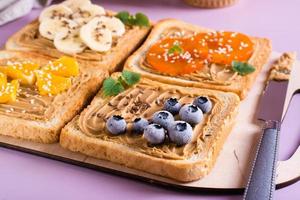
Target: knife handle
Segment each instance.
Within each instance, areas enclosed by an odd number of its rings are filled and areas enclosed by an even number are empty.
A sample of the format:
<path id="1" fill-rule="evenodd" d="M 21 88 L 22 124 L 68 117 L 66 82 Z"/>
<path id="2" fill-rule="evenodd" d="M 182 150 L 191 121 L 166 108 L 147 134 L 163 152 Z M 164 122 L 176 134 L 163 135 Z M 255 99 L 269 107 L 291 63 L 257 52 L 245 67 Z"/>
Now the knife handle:
<path id="1" fill-rule="evenodd" d="M 279 131 L 280 123 L 277 121 L 266 121 L 262 136 L 261 138 L 251 172 L 249 181 L 244 194 L 244 200 L 272 200 L 275 189 L 275 182 L 278 146 Z"/>

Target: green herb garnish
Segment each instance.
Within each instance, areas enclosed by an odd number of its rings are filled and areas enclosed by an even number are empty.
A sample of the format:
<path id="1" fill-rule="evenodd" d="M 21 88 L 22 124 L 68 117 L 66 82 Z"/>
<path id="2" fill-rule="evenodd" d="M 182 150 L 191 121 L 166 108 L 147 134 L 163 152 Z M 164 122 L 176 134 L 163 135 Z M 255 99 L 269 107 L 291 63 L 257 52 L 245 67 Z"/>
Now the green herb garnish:
<path id="1" fill-rule="evenodd" d="M 140 74 L 133 72 L 125 70 L 122 72 L 122 76 L 121 76 L 125 83 L 129 86 L 131 86 L 139 82 L 140 78 Z"/>
<path id="2" fill-rule="evenodd" d="M 104 96 L 115 96 L 124 91 L 125 91 L 125 89 L 139 82 L 140 78 L 140 74 L 133 72 L 125 70 L 121 73 L 123 74 L 116 80 L 111 77 L 110 77 L 104 80 L 103 87 L 102 86 Z"/>
<path id="3" fill-rule="evenodd" d="M 136 19 L 135 24 L 139 26 L 150 26 L 149 20 L 147 16 L 142 13 L 136 13 L 135 18 Z"/>
<path id="4" fill-rule="evenodd" d="M 125 11 L 123 11 L 118 13 L 117 13 L 116 17 L 120 19 L 124 24 L 128 24 L 129 22 L 128 21 L 130 16 L 129 12 Z"/>
<path id="5" fill-rule="evenodd" d="M 250 64 L 245 62 L 233 61 L 232 63 L 232 67 L 233 71 L 237 72 L 240 75 L 244 76 L 251 73 L 255 71 L 255 68 L 251 65 Z"/>
<path id="6" fill-rule="evenodd" d="M 122 84 L 118 81 L 114 80 L 114 79 L 110 77 L 106 79 L 103 84 L 103 92 L 105 96 L 114 96 L 120 93 L 121 91 L 122 93 L 125 89 Z"/>
<path id="7" fill-rule="evenodd" d="M 178 43 L 177 43 L 173 44 L 173 46 L 168 50 L 168 54 L 172 54 L 176 52 L 178 53 L 182 53 L 183 51 L 183 50 Z"/>
<path id="8" fill-rule="evenodd" d="M 145 14 L 141 13 L 136 13 L 135 15 L 131 15 L 128 11 L 121 11 L 115 16 L 118 18 L 126 25 L 132 26 L 136 25 L 137 26 L 146 26 L 146 27 L 150 26 L 150 23 L 148 18 Z"/>

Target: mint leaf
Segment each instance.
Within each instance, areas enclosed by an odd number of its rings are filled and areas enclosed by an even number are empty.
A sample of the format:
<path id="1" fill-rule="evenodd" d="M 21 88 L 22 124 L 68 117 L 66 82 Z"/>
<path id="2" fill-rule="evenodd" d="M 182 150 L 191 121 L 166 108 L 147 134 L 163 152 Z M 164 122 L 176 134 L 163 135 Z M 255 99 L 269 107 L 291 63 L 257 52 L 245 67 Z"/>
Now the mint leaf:
<path id="1" fill-rule="evenodd" d="M 119 11 L 115 17 L 119 18 L 124 24 L 128 24 L 129 22 L 130 15 L 128 11 L 121 11 L 120 13 Z"/>
<path id="2" fill-rule="evenodd" d="M 105 80 L 103 84 L 103 92 L 105 96 L 115 96 L 120 93 L 124 91 L 125 89 L 123 85 L 118 81 L 114 80 L 114 79 L 110 77 L 106 79 Z"/>
<path id="3" fill-rule="evenodd" d="M 255 68 L 251 65 L 250 64 L 245 62 L 233 61 L 232 63 L 232 67 L 233 71 L 237 72 L 240 75 L 244 76 L 251 73 L 255 71 Z"/>
<path id="4" fill-rule="evenodd" d="M 119 79 L 116 80 L 111 77 L 108 78 L 104 81 L 102 89 L 104 96 L 115 96 L 124 91 L 126 90 L 124 89 L 135 84 L 139 81 L 141 77 L 140 74 L 125 70 L 121 73 L 123 74 L 117 78 Z"/>
<path id="5" fill-rule="evenodd" d="M 135 16 L 131 15 L 130 15 L 127 22 L 127 25 L 131 26 L 135 25 L 136 21 L 136 20 Z"/>
<path id="6" fill-rule="evenodd" d="M 128 11 L 122 11 L 118 13 L 117 13 L 116 17 L 120 19 L 125 25 L 132 26 L 136 25 L 137 26 L 150 26 L 150 23 L 148 17 L 142 13 L 136 13 L 135 15 L 131 15 Z"/>
<path id="7" fill-rule="evenodd" d="M 176 52 L 181 53 L 183 52 L 183 50 L 180 46 L 179 44 L 175 44 L 168 50 L 168 54 L 172 54 Z"/>
<path id="8" fill-rule="evenodd" d="M 135 25 L 142 26 L 146 26 L 146 27 L 150 26 L 150 23 L 148 17 L 142 13 L 136 13 L 135 18 Z"/>
<path id="9" fill-rule="evenodd" d="M 140 74 L 133 72 L 125 70 L 122 73 L 122 77 L 125 83 L 129 86 L 131 86 L 139 82 L 141 77 Z"/>

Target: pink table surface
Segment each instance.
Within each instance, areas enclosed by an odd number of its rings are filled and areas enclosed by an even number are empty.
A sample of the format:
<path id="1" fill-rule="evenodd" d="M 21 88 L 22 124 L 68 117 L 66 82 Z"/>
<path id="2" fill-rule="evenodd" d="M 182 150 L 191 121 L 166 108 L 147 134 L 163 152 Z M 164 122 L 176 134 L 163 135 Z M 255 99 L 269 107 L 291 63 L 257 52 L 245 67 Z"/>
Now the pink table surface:
<path id="1" fill-rule="evenodd" d="M 120 199 L 124 200 L 157 199 L 171 199 L 175 200 L 184 199 L 191 199 L 230 200 L 241 199 L 241 195 L 222 195 L 218 194 L 210 195 L 203 193 L 191 193 L 180 191 L 170 190 L 141 182 L 83 168 L 11 150 L 0 148 L 0 200 L 21 199 L 41 199 L 45 200 L 56 199 Z M 144 12 L 154 20 L 165 18 L 175 18 L 184 20 L 192 23 L 217 29 L 241 31 L 248 34 L 272 38 L 274 50 L 281 52 L 293 50 L 300 54 L 300 28 L 299 15 L 300 1 L 296 0 L 283 1 L 275 0 L 243 0 L 235 6 L 229 8 L 210 10 L 197 9 L 186 5 L 179 0 L 157 0 L 145 1 L 133 0 L 129 1 L 121 0 L 103 0 L 97 2 L 109 9 L 118 11 L 125 10 L 132 12 Z M 299 144 L 300 138 L 300 125 L 298 119 L 300 108 L 300 96 L 296 96 L 293 100 L 282 127 L 280 158 L 284 159 L 288 158 Z M 4 26 L 0 27 L 0 46 L 2 46 L 10 35 L 38 16 L 40 10 L 36 10 L 26 16 Z M 300 191 L 300 181 L 290 186 L 276 191 L 275 199 L 299 199 Z"/>

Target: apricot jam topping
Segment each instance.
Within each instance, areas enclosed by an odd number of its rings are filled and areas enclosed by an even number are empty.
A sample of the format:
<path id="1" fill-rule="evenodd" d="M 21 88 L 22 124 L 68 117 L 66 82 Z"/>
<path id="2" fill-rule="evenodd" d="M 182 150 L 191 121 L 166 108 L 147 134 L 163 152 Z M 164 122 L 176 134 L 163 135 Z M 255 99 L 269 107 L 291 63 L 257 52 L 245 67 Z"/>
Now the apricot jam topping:
<path id="1" fill-rule="evenodd" d="M 201 45 L 207 45 L 209 50 L 210 62 L 218 64 L 231 65 L 232 61 L 236 61 L 243 62 L 248 61 L 251 56 L 253 52 L 253 44 L 249 37 L 241 33 L 231 32 L 211 32 L 207 33 L 200 33 L 195 36 L 195 40 Z"/>
<path id="2" fill-rule="evenodd" d="M 204 47 L 200 45 L 195 46 L 195 42 L 190 38 L 167 38 L 163 39 L 150 47 L 148 54 L 146 56 L 146 61 L 150 66 L 154 70 L 171 75 L 175 75 L 186 74 L 194 72 L 202 68 L 204 64 L 206 58 L 208 58 L 208 49 L 205 45 Z"/>
<path id="3" fill-rule="evenodd" d="M 209 32 L 207 33 L 200 33 L 188 38 L 168 38 L 162 39 L 150 47 L 145 59 L 147 64 L 152 69 L 159 72 L 172 75 L 188 74 L 200 70 L 205 64 L 212 63 L 224 65 L 231 65 L 233 61 L 245 62 L 250 58 L 253 52 L 254 45 L 248 36 L 240 33 L 232 32 Z"/>

